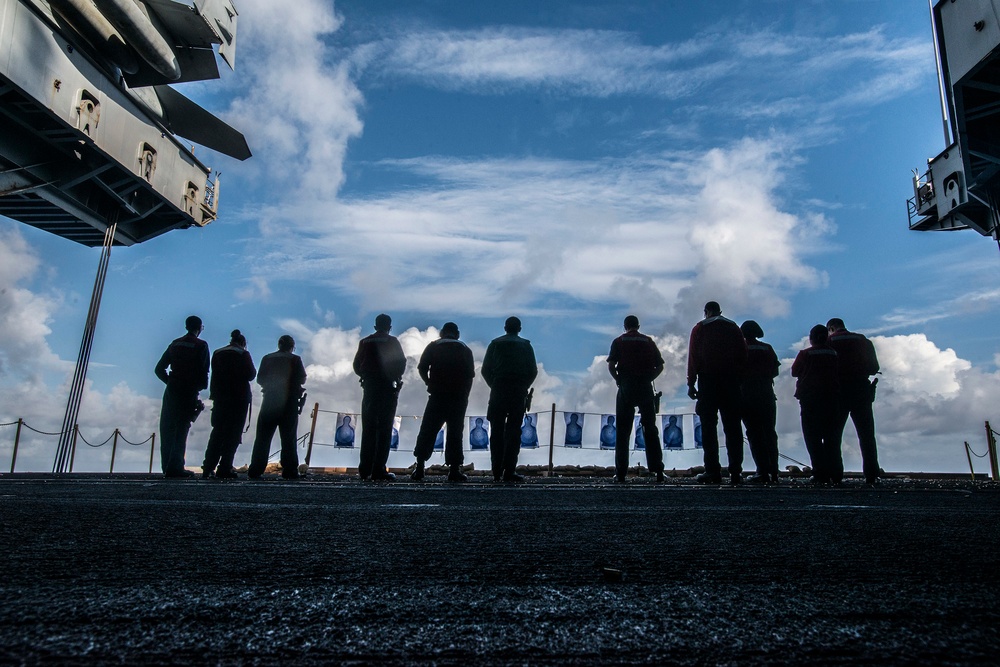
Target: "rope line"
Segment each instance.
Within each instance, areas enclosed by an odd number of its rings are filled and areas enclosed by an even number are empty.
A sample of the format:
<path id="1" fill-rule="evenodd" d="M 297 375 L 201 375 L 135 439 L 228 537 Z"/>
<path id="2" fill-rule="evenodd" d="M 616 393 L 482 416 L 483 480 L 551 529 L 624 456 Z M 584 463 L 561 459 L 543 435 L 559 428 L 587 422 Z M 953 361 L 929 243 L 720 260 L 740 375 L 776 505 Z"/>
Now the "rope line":
<path id="1" fill-rule="evenodd" d="M 144 440 L 140 442 L 132 442 L 127 439 L 119 433 L 120 439 L 128 445 L 135 446 L 139 446 L 143 445 L 152 440 L 153 436 L 152 434 Z"/>
<path id="2" fill-rule="evenodd" d="M 4 423 L 0 423 L 0 427 L 12 426 L 17 424 L 19 422 L 15 421 L 14 422 Z"/>
<path id="3" fill-rule="evenodd" d="M 560 414 L 564 415 L 571 414 L 576 414 L 588 416 L 602 417 L 606 415 L 612 415 L 615 413 L 601 413 L 566 410 L 556 410 L 556 414 Z M 330 414 L 340 414 L 355 417 L 360 417 L 360 412 L 347 412 L 336 410 L 327 410 L 319 409 L 317 413 Z M 696 415 L 694 412 L 683 412 L 681 413 L 657 413 L 657 417 Z M 394 415 L 403 419 L 422 419 L 424 415 Z M 527 413 L 528 414 L 538 413 L 540 415 L 547 414 L 551 414 L 551 410 L 538 409 Z M 486 415 L 470 415 L 465 417 L 478 417 Z"/>
<path id="4" fill-rule="evenodd" d="M 106 440 L 99 444 L 95 445 L 91 443 L 84 437 L 82 433 L 78 433 L 80 439 L 87 445 L 93 448 L 99 448 L 105 445 L 113 439 L 114 433 L 107 438 Z"/>
<path id="5" fill-rule="evenodd" d="M 988 451 L 981 455 L 977 453 L 971 446 L 966 443 L 966 447 L 969 452 L 977 458 L 985 458 L 989 453 Z"/>
<path id="6" fill-rule="evenodd" d="M 48 432 L 42 431 L 34 428 L 29 425 L 25 422 L 23 422 L 23 426 L 28 429 L 34 432 L 42 435 L 55 436 L 61 436 L 68 431 Z"/>

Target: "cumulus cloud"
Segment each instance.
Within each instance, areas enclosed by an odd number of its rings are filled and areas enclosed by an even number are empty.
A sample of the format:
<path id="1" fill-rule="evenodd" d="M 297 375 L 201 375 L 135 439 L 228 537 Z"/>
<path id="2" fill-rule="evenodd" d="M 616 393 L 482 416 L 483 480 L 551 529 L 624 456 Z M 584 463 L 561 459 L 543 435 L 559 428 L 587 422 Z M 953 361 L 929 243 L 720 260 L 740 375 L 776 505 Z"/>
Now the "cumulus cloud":
<path id="1" fill-rule="evenodd" d="M 430 179 L 431 185 L 378 197 L 299 204 L 280 233 L 267 236 L 266 252 L 250 262 L 259 276 L 312 282 L 357 295 L 363 306 L 492 316 L 512 304 L 531 304 L 535 312 L 558 312 L 552 302 L 592 304 L 622 303 L 649 311 L 669 311 L 679 298 L 684 322 L 699 311 L 705 293 L 726 293 L 732 307 L 753 303 L 769 315 L 785 313 L 789 292 L 822 286 L 825 276 L 807 264 L 807 257 L 833 227 L 820 213 L 795 214 L 783 208 L 783 176 L 793 163 L 781 140 L 748 140 L 705 152 L 590 162 L 531 159 L 469 160 L 434 158 L 395 161 L 382 165 Z M 578 314 L 586 318 L 590 311 L 585 306 Z"/>
<path id="2" fill-rule="evenodd" d="M 305 0 L 295 3 L 295 12 L 270 0 L 244 0 L 240 3 L 239 36 L 241 53 L 253 55 L 241 57 L 237 73 L 239 94 L 232 102 L 227 116 L 235 126 L 245 129 L 252 149 L 260 156 L 246 167 L 258 171 L 258 185 L 272 192 L 308 192 L 314 195 L 333 194 L 344 181 L 343 164 L 349 139 L 361 135 L 363 125 L 357 112 L 364 99 L 350 76 L 350 65 L 344 61 L 333 61 L 324 40 L 341 28 L 342 20 L 334 11 L 333 4 L 319 0 Z M 281 165 L 266 170 L 263 165 Z"/>
<path id="3" fill-rule="evenodd" d="M 46 338 L 51 331 L 49 325 L 62 303 L 62 295 L 56 291 L 33 291 L 28 287 L 41 268 L 41 259 L 34 249 L 30 247 L 18 229 L 6 226 L 0 229 L 0 340 L 4 341 L 0 349 L 0 374 L 17 377 L 26 382 L 37 382 L 40 372 L 60 368 L 58 359 L 49 348 Z"/>

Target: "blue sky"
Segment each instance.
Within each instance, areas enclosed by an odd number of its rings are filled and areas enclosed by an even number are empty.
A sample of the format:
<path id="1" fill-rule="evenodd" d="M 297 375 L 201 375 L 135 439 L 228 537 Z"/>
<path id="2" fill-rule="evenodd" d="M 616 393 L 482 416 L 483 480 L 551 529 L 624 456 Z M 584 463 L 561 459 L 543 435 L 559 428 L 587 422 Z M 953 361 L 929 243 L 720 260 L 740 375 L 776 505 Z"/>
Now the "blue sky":
<path id="1" fill-rule="evenodd" d="M 922 234 L 907 231 L 905 199 L 913 194 L 909 175 L 944 148 L 927 7 L 921 0 L 885 2 L 383 2 L 302 0 L 291 10 L 268 0 L 240 0 L 238 68 L 220 81 L 183 85 L 182 91 L 242 129 L 256 155 L 242 164 L 199 147 L 198 156 L 222 173 L 220 219 L 205 228 L 174 232 L 140 246 L 114 250 L 81 419 L 93 439 L 117 426 L 136 437 L 154 431 L 161 387 L 151 368 L 188 313 L 201 314 L 211 348 L 224 346 L 233 327 L 246 333 L 255 359 L 272 350 L 279 334 L 292 333 L 308 367 L 310 398 L 328 410 L 357 411 L 361 392 L 348 367 L 359 337 L 368 333 L 376 313 L 389 312 L 413 362 L 444 321 L 457 321 L 478 358 L 509 314 L 519 314 L 542 367 L 535 404 L 597 413 L 613 411 L 614 389 L 602 360 L 626 313 L 636 313 L 665 354 L 665 411 L 691 412 L 683 384 L 687 336 L 707 299 L 718 300 L 732 320 L 758 319 L 785 364 L 778 386 L 781 450 L 805 460 L 788 366 L 811 326 L 837 315 L 875 340 L 884 371 L 876 410 L 883 466 L 889 470 L 963 470 L 963 440 L 983 450 L 983 420 L 997 419 L 998 246 L 974 233 Z M 22 416 L 42 429 L 57 430 L 98 259 L 96 252 L 7 220 L 0 220 L 3 335 L 0 345 L 2 422 Z M 412 367 L 399 412 L 420 414 L 425 398 Z M 187 462 L 198 464 L 207 432 L 205 419 L 193 431 Z M 47 470 L 52 457 L 42 440 L 23 459 Z M 478 381 L 469 412 L 484 412 L 487 388 Z M 847 438 L 847 467 L 859 467 L 856 443 Z M 668 461 L 682 468 L 698 462 L 690 453 Z M 346 464 L 331 453 L 319 463 Z M 0 458 L 10 443 L 0 430 Z"/>

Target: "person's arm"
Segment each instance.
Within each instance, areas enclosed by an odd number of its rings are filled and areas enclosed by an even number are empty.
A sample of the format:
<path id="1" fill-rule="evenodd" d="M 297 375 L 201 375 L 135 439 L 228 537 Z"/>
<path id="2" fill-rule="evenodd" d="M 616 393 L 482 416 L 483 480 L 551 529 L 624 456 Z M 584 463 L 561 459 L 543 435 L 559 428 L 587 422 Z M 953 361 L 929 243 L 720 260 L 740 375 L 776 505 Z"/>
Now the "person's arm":
<path id="1" fill-rule="evenodd" d="M 170 348 L 168 346 L 157 363 L 154 369 L 155 374 L 164 384 L 168 384 L 169 376 L 167 369 L 170 364 Z"/>
<path id="2" fill-rule="evenodd" d="M 359 343 L 358 348 L 353 363 L 353 369 L 356 375 L 361 376 L 365 355 L 365 341 L 363 338 Z"/>
<path id="3" fill-rule="evenodd" d="M 692 330 L 689 341 L 687 373 L 688 396 L 692 400 L 696 400 L 698 395 L 696 390 L 697 372 L 697 366 L 696 359 L 698 351 L 699 340 L 698 333 L 700 328 L 696 325 Z"/>
<path id="4" fill-rule="evenodd" d="M 873 344 L 867 337 L 865 340 L 866 346 L 867 360 L 866 358 L 868 375 L 869 376 L 875 375 L 879 372 L 880 368 L 875 349 Z"/>
<path id="5" fill-rule="evenodd" d="M 484 380 L 489 387 L 492 387 L 494 378 L 495 366 L 495 347 L 492 342 L 487 349 L 481 369 L 481 374 Z"/>
<path id="6" fill-rule="evenodd" d="M 202 341 L 200 359 L 202 371 L 199 377 L 200 379 L 200 383 L 199 390 L 207 388 L 209 383 L 210 357 L 208 344 Z"/>
<path id="7" fill-rule="evenodd" d="M 417 367 L 418 373 L 425 385 L 429 385 L 429 370 L 431 363 L 432 348 L 434 345 L 434 341 L 426 347 L 422 353 Z"/>
<path id="8" fill-rule="evenodd" d="M 659 350 L 655 343 L 650 338 L 650 343 L 654 357 L 654 361 L 651 380 L 654 380 L 661 375 L 665 367 L 665 363 Z"/>
<path id="9" fill-rule="evenodd" d="M 244 370 L 244 375 L 247 382 L 253 381 L 257 375 L 257 370 L 252 359 L 252 355 L 246 349 L 243 356 Z"/>
<path id="10" fill-rule="evenodd" d="M 619 354 L 618 347 L 618 338 L 612 341 L 610 350 L 607 358 L 608 370 L 615 382 L 617 386 L 620 382 L 619 374 L 617 368 Z"/>
<path id="11" fill-rule="evenodd" d="M 801 350 L 797 355 L 791 367 L 791 376 L 796 378 L 800 377 L 805 370 L 807 363 L 807 356 L 805 350 Z"/>
<path id="12" fill-rule="evenodd" d="M 531 385 L 537 377 L 538 371 L 536 357 L 529 341 L 527 344 L 527 359 L 529 366 L 529 374 L 528 385 Z"/>
<path id="13" fill-rule="evenodd" d="M 307 378 L 305 370 L 301 357 L 296 356 L 293 374 L 293 393 L 296 398 L 300 397 L 302 395 Z"/>

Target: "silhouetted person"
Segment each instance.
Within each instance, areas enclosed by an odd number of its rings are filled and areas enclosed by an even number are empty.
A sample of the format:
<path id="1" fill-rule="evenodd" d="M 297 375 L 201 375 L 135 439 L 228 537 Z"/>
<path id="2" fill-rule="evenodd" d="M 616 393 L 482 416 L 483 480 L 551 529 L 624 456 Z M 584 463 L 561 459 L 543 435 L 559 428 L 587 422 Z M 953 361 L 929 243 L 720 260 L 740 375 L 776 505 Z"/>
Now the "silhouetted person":
<path id="1" fill-rule="evenodd" d="M 504 324 L 505 335 L 492 340 L 487 349 L 481 370 L 483 378 L 491 389 L 487 414 L 491 427 L 490 442 L 492 473 L 495 481 L 524 482 L 523 477 L 515 472 L 520 448 L 521 428 L 526 410 L 526 401 L 529 389 L 537 374 L 537 365 L 533 349 L 529 341 L 518 335 L 521 330 L 521 321 L 516 317 L 509 317 Z"/>
<path id="2" fill-rule="evenodd" d="M 843 463 L 837 429 L 839 382 L 838 355 L 828 344 L 828 330 L 822 325 L 816 325 L 809 332 L 810 347 L 799 352 L 791 367 L 791 375 L 797 378 L 795 396 L 799 401 L 803 436 L 811 461 L 814 482 L 820 484 L 839 484 L 843 477 Z"/>
<path id="3" fill-rule="evenodd" d="M 718 421 L 721 415 L 728 456 L 728 470 L 732 484 L 740 484 L 743 459 L 743 436 L 739 410 L 741 380 L 747 356 L 747 346 L 743 335 L 736 323 L 723 317 L 720 305 L 715 301 L 706 302 L 704 311 L 705 319 L 696 324 L 691 333 L 689 348 L 687 381 L 689 398 L 697 401 L 695 410 L 702 423 L 702 441 L 705 472 L 697 477 L 697 482 L 705 484 L 721 484 L 721 466 L 719 454 Z"/>
<path id="4" fill-rule="evenodd" d="M 278 351 L 265 355 L 261 360 L 257 381 L 262 386 L 263 398 L 257 422 L 255 439 L 248 474 L 249 479 L 259 479 L 266 468 L 272 439 L 277 428 L 281 442 L 280 456 L 281 474 L 284 479 L 299 479 L 296 443 L 299 402 L 304 393 L 306 374 L 301 358 L 293 353 L 296 343 L 290 335 L 282 335 L 278 340 Z"/>
<path id="5" fill-rule="evenodd" d="M 160 433 L 161 469 L 166 478 L 178 478 L 193 477 L 194 473 L 185 469 L 186 440 L 190 427 L 200 410 L 199 391 L 207 387 L 210 363 L 208 344 L 198 338 L 203 328 L 201 318 L 191 315 L 185 321 L 186 334 L 171 342 L 153 369 L 157 377 L 166 384 L 162 401 L 159 427 Z"/>
<path id="6" fill-rule="evenodd" d="M 841 318 L 833 318 L 828 321 L 829 345 L 838 353 L 840 390 L 836 438 L 839 447 L 848 417 L 852 419 L 858 435 L 863 462 L 863 473 L 867 484 L 877 484 L 880 472 L 878 460 L 873 407 L 875 396 L 875 384 L 868 378 L 878 373 L 880 367 L 873 344 L 864 335 L 848 331 Z"/>
<path id="7" fill-rule="evenodd" d="M 213 476 L 220 479 L 234 479 L 238 477 L 233 466 L 236 451 L 241 443 L 243 431 L 252 397 L 251 384 L 257 373 L 244 336 L 238 329 L 232 332 L 230 344 L 213 352 L 211 363 L 210 398 L 213 402 L 211 418 L 212 430 L 208 443 L 203 464 L 203 477 L 207 479 Z"/>
<path id="8" fill-rule="evenodd" d="M 389 334 L 391 328 L 391 318 L 386 314 L 379 314 L 374 321 L 375 332 L 361 340 L 353 363 L 354 372 L 359 376 L 363 391 L 361 418 L 362 435 L 360 448 L 359 477 L 363 480 L 390 481 L 396 478 L 386 467 L 391 446 L 393 428 L 399 392 L 402 386 L 402 378 L 406 365 L 406 359 L 401 346 L 397 339 Z"/>
<path id="9" fill-rule="evenodd" d="M 780 363 L 772 347 L 759 339 L 764 335 L 759 323 L 748 319 L 740 327 L 747 343 L 748 353 L 746 368 L 741 388 L 741 414 L 750 448 L 756 467 L 756 474 L 748 479 L 749 483 L 764 484 L 778 483 L 778 449 L 776 427 L 776 399 L 773 379 L 778 376 Z"/>
<path id="10" fill-rule="evenodd" d="M 473 354 L 467 346 L 459 340 L 460 334 L 457 324 L 448 321 L 441 329 L 439 339 L 431 342 L 424 350 L 418 364 L 418 371 L 427 388 L 429 395 L 415 445 L 416 467 L 410 478 L 419 482 L 425 475 L 425 463 L 431 456 L 436 435 L 443 425 L 447 423 L 447 436 L 445 446 L 445 463 L 450 469 L 448 480 L 454 482 L 467 482 L 467 476 L 461 471 L 464 461 L 463 442 L 465 411 L 475 375 Z"/>
<path id="11" fill-rule="evenodd" d="M 660 482 L 664 480 L 663 457 L 656 420 L 656 412 L 653 382 L 663 371 L 664 361 L 654 341 L 649 337 L 639 332 L 640 324 L 637 316 L 629 315 L 623 320 L 624 333 L 613 341 L 607 358 L 608 368 L 618 387 L 616 402 L 616 413 L 617 429 L 615 440 L 615 457 L 616 481 L 624 484 L 629 465 L 630 439 L 636 407 L 638 408 L 648 468 Z"/>

